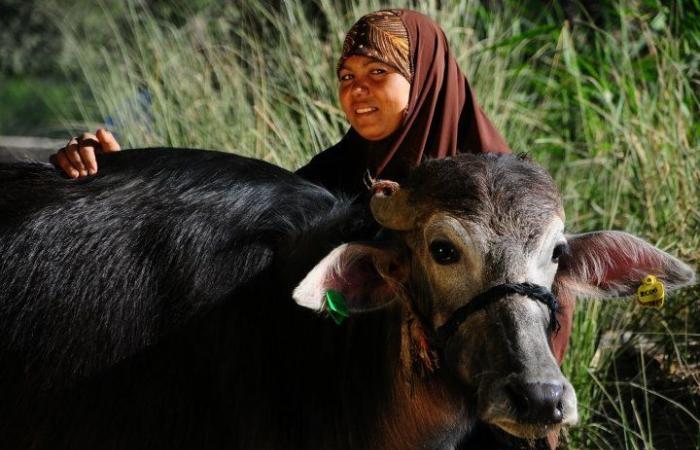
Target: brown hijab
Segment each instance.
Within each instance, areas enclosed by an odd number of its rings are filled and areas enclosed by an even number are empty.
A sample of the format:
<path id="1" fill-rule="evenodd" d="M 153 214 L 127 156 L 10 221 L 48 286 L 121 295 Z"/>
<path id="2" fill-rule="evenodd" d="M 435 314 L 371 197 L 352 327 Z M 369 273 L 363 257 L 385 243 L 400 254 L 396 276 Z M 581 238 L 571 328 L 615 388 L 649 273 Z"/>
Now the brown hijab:
<path id="1" fill-rule="evenodd" d="M 478 105 L 466 77 L 461 71 L 449 47 L 444 33 L 438 25 L 425 15 L 409 10 L 392 10 L 372 13 L 363 17 L 352 27 L 346 39 L 341 60 L 356 54 L 373 57 L 393 66 L 411 82 L 410 98 L 404 122 L 397 132 L 382 143 L 372 143 L 365 141 L 368 148 L 367 157 L 368 169 L 375 176 L 403 178 L 408 170 L 421 162 L 424 157 L 442 158 L 464 152 L 511 152 L 508 146 Z M 408 39 L 408 65 L 403 58 L 404 50 L 401 24 Z"/>

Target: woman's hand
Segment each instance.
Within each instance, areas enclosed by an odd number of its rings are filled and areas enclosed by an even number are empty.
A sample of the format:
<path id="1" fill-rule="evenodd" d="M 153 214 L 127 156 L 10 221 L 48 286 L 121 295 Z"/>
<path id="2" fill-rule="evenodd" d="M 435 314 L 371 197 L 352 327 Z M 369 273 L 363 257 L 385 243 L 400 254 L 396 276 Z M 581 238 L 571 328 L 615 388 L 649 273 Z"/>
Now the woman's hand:
<path id="1" fill-rule="evenodd" d="M 71 178 L 77 178 L 96 174 L 98 169 L 95 153 L 107 153 L 121 150 L 120 146 L 112 134 L 108 131 L 104 129 L 99 129 L 95 134 L 89 133 L 83 133 L 80 137 L 71 139 L 66 146 L 62 148 L 55 154 L 51 156 L 50 161 L 56 166 L 60 168 Z"/>

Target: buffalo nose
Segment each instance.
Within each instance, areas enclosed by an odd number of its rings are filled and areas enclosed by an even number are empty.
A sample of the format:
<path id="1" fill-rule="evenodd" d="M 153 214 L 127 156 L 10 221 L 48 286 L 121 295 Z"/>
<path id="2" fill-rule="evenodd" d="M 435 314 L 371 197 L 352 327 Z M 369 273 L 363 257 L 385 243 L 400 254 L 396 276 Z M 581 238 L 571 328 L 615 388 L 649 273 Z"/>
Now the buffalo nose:
<path id="1" fill-rule="evenodd" d="M 517 383 L 509 386 L 510 395 L 518 415 L 523 421 L 531 423 L 550 424 L 562 423 L 563 418 L 563 411 L 562 400 L 564 388 L 562 384 L 552 383 Z"/>

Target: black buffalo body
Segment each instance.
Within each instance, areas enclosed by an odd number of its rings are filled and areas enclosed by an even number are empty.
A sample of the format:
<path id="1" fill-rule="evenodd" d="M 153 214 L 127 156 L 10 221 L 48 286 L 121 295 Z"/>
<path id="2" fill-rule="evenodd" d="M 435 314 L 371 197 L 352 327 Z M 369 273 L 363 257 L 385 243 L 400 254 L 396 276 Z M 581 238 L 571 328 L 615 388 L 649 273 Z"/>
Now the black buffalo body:
<path id="1" fill-rule="evenodd" d="M 380 423 L 384 405 L 391 401 L 392 375 L 398 356 L 399 332 L 386 317 L 396 313 L 395 308 L 365 315 L 340 327 L 293 303 L 290 291 L 324 254 L 342 241 L 371 237 L 376 228 L 362 208 L 275 166 L 260 161 L 213 152 L 153 149 L 104 156 L 99 176 L 77 181 L 64 179 L 49 165 L 31 164 L 0 165 L 0 448 L 69 449 L 367 448 Z"/>

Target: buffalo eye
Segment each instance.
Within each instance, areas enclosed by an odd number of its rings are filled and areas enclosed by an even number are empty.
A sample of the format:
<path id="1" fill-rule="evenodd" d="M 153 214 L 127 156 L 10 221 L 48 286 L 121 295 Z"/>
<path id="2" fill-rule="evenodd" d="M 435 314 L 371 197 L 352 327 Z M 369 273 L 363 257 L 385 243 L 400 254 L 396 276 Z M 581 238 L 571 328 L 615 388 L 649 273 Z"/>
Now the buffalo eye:
<path id="1" fill-rule="evenodd" d="M 553 248 L 552 258 L 552 262 L 556 264 L 558 263 L 561 256 L 567 254 L 569 250 L 568 244 L 564 243 L 563 243 L 556 245 L 554 249 Z"/>
<path id="2" fill-rule="evenodd" d="M 445 265 L 456 263 L 458 260 L 459 262 L 460 255 L 457 249 L 450 243 L 446 241 L 435 241 L 430 244 L 430 252 L 433 258 L 438 264 Z"/>

